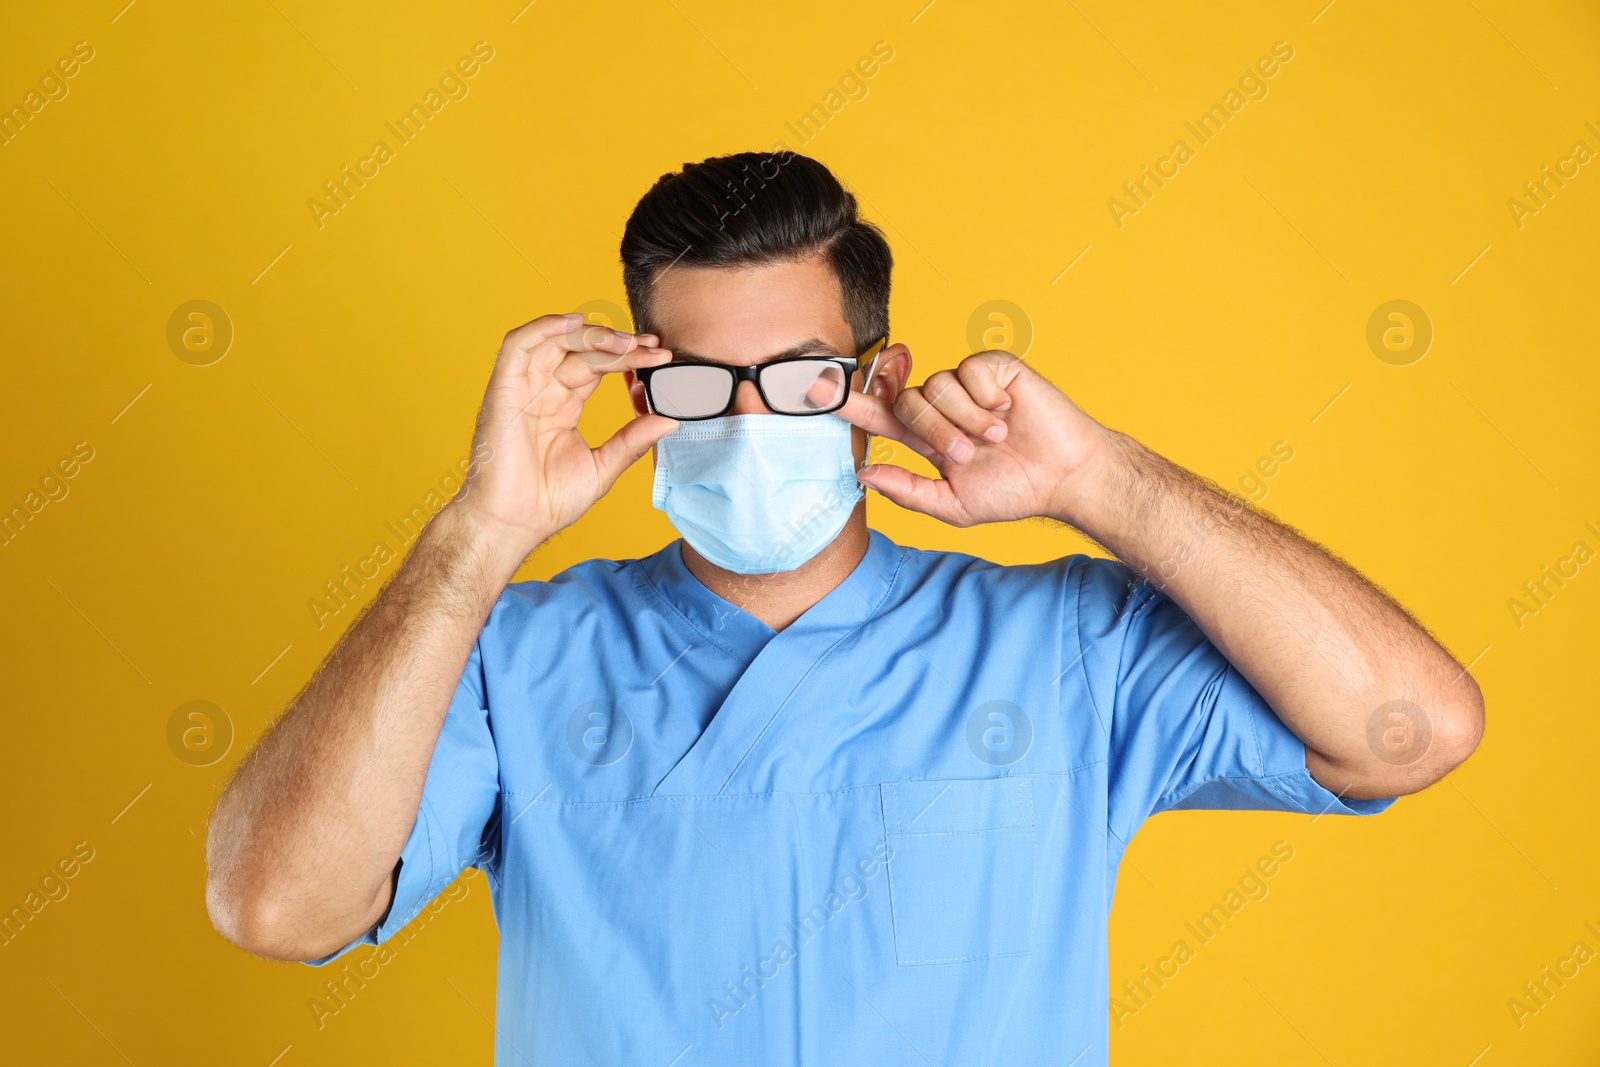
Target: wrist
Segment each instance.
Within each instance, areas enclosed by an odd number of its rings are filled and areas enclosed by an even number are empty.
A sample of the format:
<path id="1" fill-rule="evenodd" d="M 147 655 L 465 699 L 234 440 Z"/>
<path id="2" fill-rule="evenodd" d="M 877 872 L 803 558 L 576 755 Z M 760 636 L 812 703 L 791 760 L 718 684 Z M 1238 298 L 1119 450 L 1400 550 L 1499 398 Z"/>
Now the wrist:
<path id="1" fill-rule="evenodd" d="M 457 500 L 451 500 L 435 517 L 427 530 L 447 553 L 469 563 L 474 571 L 480 572 L 495 585 L 495 595 L 509 583 L 524 559 L 547 538 L 525 528 L 505 523 Z"/>
<path id="2" fill-rule="evenodd" d="M 1139 447 L 1132 439 L 1119 432 L 1097 425 L 1079 463 L 1057 482 L 1052 498 L 1048 517 L 1068 524 L 1097 539 L 1104 530 L 1117 501 L 1126 496 L 1129 470 L 1134 461 L 1133 451 Z"/>

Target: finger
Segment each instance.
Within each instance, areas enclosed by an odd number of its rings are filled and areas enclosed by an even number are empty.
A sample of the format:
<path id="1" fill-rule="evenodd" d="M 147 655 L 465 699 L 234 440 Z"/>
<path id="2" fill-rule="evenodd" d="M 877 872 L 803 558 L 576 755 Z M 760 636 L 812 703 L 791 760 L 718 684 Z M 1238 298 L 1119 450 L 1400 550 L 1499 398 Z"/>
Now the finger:
<path id="1" fill-rule="evenodd" d="M 639 459 L 662 437 L 678 428 L 679 421 L 657 414 L 649 414 L 633 418 L 606 441 L 592 451 L 602 481 L 602 493 L 607 492 L 625 470 Z"/>
<path id="2" fill-rule="evenodd" d="M 613 352 L 622 347 L 621 339 L 635 336 L 586 323 L 578 312 L 542 316 L 507 333 L 503 341 L 492 379 L 527 373 L 535 360 L 541 358 L 547 368 L 560 361 L 558 353 L 570 350 L 575 345 L 581 348 L 595 347 Z M 640 347 L 659 346 L 659 338 L 652 334 L 636 335 L 636 343 Z M 592 334 L 590 330 L 599 330 L 602 334 Z M 587 345 L 592 339 L 597 345 Z"/>
<path id="3" fill-rule="evenodd" d="M 583 320 L 580 313 L 566 313 L 541 316 L 507 333 L 504 338 L 498 355 L 494 377 L 522 374 L 527 372 L 535 348 L 553 337 L 571 330 Z"/>
<path id="4" fill-rule="evenodd" d="M 970 439 L 928 401 L 921 387 L 910 387 L 900 393 L 894 403 L 895 413 L 903 422 L 941 454 L 957 464 L 970 460 L 975 453 L 975 448 Z"/>
<path id="5" fill-rule="evenodd" d="M 562 317 L 565 321 L 553 328 L 530 333 L 524 343 L 527 351 L 522 370 L 538 379 L 549 379 L 572 353 L 582 353 L 585 359 L 568 364 L 562 384 L 574 388 L 601 374 L 629 369 L 624 357 L 637 350 L 652 347 L 644 339 L 657 340 L 653 335 L 640 336 L 583 321 L 581 317 L 574 314 Z M 587 373 L 573 373 L 580 363 L 586 363 L 594 369 Z"/>
<path id="6" fill-rule="evenodd" d="M 885 464 L 874 464 L 862 468 L 858 473 L 858 479 L 901 507 L 926 514 L 957 526 L 972 525 L 948 481 L 928 478 L 897 466 Z"/>
<path id="7" fill-rule="evenodd" d="M 845 405 L 833 413 L 873 435 L 898 441 L 905 444 L 926 458 L 933 459 L 937 454 L 935 449 L 900 420 L 889 401 L 860 392 L 850 392 Z"/>
<path id="8" fill-rule="evenodd" d="M 922 385 L 924 395 L 940 413 L 966 434 L 997 442 L 1004 438 L 1007 428 L 1003 420 L 978 405 L 954 373 L 939 370 Z"/>
<path id="9" fill-rule="evenodd" d="M 567 352 L 551 370 L 550 375 L 557 383 L 575 391 L 591 391 L 604 374 L 618 373 L 624 370 L 664 365 L 672 359 L 670 351 L 656 347 L 634 346 L 629 351 L 619 354 L 602 350 L 584 349 Z"/>
<path id="10" fill-rule="evenodd" d="M 535 349 L 535 366 L 542 362 L 552 371 L 567 353 L 586 353 L 590 357 L 587 361 L 602 371 L 610 369 L 615 361 L 639 348 L 650 347 L 637 335 L 596 324 L 579 321 L 573 328 L 552 335 Z M 616 369 L 622 369 L 620 364 L 616 364 Z"/>
<path id="11" fill-rule="evenodd" d="M 992 411 L 1005 410 L 1010 406 L 1011 397 L 999 381 L 998 368 L 987 352 L 962 359 L 956 370 L 957 378 L 975 403 L 981 407 Z"/>

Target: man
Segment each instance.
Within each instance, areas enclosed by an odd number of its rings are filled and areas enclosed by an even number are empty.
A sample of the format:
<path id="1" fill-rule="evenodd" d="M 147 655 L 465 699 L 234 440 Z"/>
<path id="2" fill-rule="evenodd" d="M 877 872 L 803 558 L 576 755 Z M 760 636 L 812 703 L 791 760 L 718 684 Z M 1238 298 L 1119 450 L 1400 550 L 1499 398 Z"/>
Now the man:
<path id="1" fill-rule="evenodd" d="M 220 799 L 208 835 L 210 915 L 225 937 L 262 956 L 324 964 L 359 944 L 382 944 L 472 864 L 488 873 L 501 937 L 495 1062 L 537 1064 L 995 1064 L 1104 1062 L 1107 1043 L 1107 915 L 1126 842 L 1151 813 L 1186 807 L 1370 814 L 1440 779 L 1475 749 L 1483 706 L 1474 680 L 1398 605 L 1325 550 L 1093 420 L 1026 364 L 1001 351 L 975 354 L 911 387 L 912 353 L 887 339 L 891 257 L 885 240 L 823 165 L 789 152 L 716 158 L 661 178 L 633 211 L 621 247 L 636 336 L 547 315 L 505 336 L 476 428 L 477 464 L 389 584 L 245 761 Z M 1002 567 L 965 555 L 907 549 L 868 529 L 858 481 L 898 504 L 960 526 L 1041 516 L 1075 527 L 1119 557 Z M 581 517 L 631 463 L 655 449 L 654 497 L 683 538 L 637 561 L 590 560 L 543 582 L 508 583 L 530 552 Z M 576 431 L 583 402 L 616 371 L 638 416 L 593 450 Z M 941 478 L 865 460 L 870 433 L 927 456 Z"/>

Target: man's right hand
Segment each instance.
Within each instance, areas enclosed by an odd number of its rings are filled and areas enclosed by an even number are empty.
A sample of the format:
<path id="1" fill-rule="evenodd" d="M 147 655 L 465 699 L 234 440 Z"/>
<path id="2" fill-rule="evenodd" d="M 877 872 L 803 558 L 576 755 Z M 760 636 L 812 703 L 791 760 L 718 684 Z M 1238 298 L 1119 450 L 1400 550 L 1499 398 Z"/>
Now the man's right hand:
<path id="1" fill-rule="evenodd" d="M 577 429 L 582 407 L 606 373 L 665 364 L 672 358 L 653 335 L 634 335 L 583 322 L 579 314 L 543 316 L 505 335 L 478 419 L 473 450 L 475 456 L 487 445 L 490 458 L 474 467 L 450 507 L 468 518 L 506 582 L 537 545 L 577 520 L 612 487 L 618 477 L 679 423 L 656 413 L 635 417 L 597 448 L 591 448 Z"/>

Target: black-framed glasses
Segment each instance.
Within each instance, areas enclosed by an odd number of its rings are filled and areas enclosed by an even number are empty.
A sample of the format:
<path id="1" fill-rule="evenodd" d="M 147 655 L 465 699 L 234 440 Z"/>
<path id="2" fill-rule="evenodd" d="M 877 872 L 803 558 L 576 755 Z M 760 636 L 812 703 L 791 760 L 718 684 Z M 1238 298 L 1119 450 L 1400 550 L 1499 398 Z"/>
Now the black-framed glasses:
<path id="1" fill-rule="evenodd" d="M 869 358 L 875 361 L 888 342 L 885 335 L 856 357 L 788 356 L 749 366 L 702 363 L 667 364 L 635 371 L 644 387 L 651 411 L 685 422 L 722 417 L 733 408 L 739 382 L 753 381 L 767 407 L 774 413 L 793 416 L 821 415 L 840 409 L 849 397 L 851 375 Z"/>

